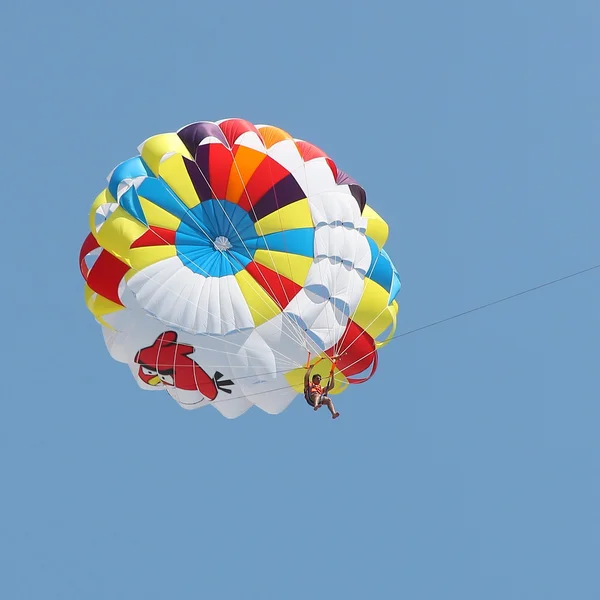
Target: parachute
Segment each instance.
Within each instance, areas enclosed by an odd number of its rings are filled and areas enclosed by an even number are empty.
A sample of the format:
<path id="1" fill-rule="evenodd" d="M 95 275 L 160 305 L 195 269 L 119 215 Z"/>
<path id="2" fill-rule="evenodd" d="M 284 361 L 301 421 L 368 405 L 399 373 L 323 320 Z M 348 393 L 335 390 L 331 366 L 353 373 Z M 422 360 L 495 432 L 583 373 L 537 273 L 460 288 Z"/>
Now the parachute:
<path id="1" fill-rule="evenodd" d="M 366 202 L 366 191 L 338 167 L 322 150 L 275 127 L 234 118 L 215 122 L 196 122 L 174 132 L 152 136 L 138 147 L 139 155 L 122 163 L 109 174 L 107 187 L 95 198 L 90 214 L 90 231 L 81 248 L 79 259 L 86 305 L 100 325 L 109 354 L 114 360 L 127 364 L 140 388 L 151 391 L 164 390 L 183 408 L 194 409 L 212 404 L 226 418 L 237 418 L 254 405 L 271 414 L 282 413 L 302 390 L 307 365 L 326 378 L 332 372 L 337 382 L 332 393 L 340 393 L 371 378 L 377 369 L 377 351 L 395 334 L 400 277 L 384 248 L 389 226 Z"/>

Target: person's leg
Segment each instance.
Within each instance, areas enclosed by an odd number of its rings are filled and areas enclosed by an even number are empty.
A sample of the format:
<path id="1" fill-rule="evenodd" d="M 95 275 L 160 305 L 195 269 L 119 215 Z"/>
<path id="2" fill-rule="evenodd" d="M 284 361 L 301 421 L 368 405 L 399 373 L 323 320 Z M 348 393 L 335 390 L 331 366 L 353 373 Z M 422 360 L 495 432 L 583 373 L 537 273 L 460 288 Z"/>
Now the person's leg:
<path id="1" fill-rule="evenodd" d="M 336 412 L 335 407 L 332 400 L 328 397 L 325 396 L 322 400 L 322 401 L 328 408 L 332 415 L 332 418 L 336 418 L 340 415 L 338 414 L 340 413 Z"/>
<path id="2" fill-rule="evenodd" d="M 312 402 L 313 400 L 314 411 L 318 410 L 321 406 L 321 395 L 315 392 L 314 392 L 310 395 Z"/>

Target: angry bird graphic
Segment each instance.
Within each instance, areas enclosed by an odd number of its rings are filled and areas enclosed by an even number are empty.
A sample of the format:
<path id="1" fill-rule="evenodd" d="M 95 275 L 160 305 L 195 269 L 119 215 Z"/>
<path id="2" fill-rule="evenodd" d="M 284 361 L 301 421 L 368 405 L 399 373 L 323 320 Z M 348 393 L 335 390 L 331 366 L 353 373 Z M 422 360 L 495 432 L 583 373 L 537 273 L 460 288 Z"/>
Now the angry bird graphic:
<path id="1" fill-rule="evenodd" d="M 223 375 L 217 371 L 212 379 L 189 355 L 194 352 L 194 346 L 177 343 L 177 333 L 173 331 L 168 331 L 158 336 L 153 344 L 140 350 L 136 355 L 134 361 L 140 365 L 138 375 L 146 384 L 154 386 L 162 385 L 190 391 L 197 390 L 211 401 L 215 399 L 219 391 L 231 394 L 229 387 L 233 385 L 232 380 L 222 380 Z"/>

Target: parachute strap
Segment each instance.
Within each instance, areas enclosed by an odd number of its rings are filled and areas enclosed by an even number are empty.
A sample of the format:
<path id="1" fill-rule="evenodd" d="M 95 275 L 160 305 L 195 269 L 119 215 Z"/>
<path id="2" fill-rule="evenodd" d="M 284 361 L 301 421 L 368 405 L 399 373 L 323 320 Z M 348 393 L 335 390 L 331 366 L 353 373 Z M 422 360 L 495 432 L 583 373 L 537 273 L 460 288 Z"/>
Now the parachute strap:
<path id="1" fill-rule="evenodd" d="M 371 364 L 371 371 L 366 377 L 358 378 L 347 378 L 348 384 L 360 384 L 365 382 L 369 380 L 375 373 L 377 369 L 378 365 L 378 354 L 375 350 L 373 353 L 374 358 Z"/>
<path id="2" fill-rule="evenodd" d="M 118 207 L 118 204 L 115 198 L 113 198 L 111 194 L 107 188 L 106 188 L 97 196 L 92 205 L 88 216 L 89 226 L 89 231 L 98 233 L 99 228 L 96 224 L 96 215 L 101 206 L 108 204 L 116 204 Z"/>
<path id="3" fill-rule="evenodd" d="M 334 373 L 336 367 L 335 366 L 337 359 L 337 357 L 336 357 L 332 359 L 332 363 L 329 375 L 329 377 L 332 377 Z"/>
<path id="4" fill-rule="evenodd" d="M 86 238 L 81 248 L 80 253 L 79 259 L 80 265 L 80 270 L 83 277 L 86 282 L 87 282 L 88 277 L 90 269 L 87 266 L 85 259 L 88 254 L 93 251 L 99 248 L 100 246 L 94 236 L 90 233 Z"/>
<path id="5" fill-rule="evenodd" d="M 323 357 L 319 357 L 312 366 L 313 369 L 319 362 L 320 362 L 325 358 Z M 307 363 L 305 367 L 307 370 L 311 368 L 310 359 L 310 353 L 308 358 Z"/>
<path id="6" fill-rule="evenodd" d="M 397 328 L 397 321 L 398 305 L 395 303 L 387 306 L 387 309 L 390 314 L 392 322 L 391 328 L 389 333 L 385 339 L 381 341 L 375 341 L 375 346 L 378 350 L 383 347 L 389 343 L 394 336 Z"/>

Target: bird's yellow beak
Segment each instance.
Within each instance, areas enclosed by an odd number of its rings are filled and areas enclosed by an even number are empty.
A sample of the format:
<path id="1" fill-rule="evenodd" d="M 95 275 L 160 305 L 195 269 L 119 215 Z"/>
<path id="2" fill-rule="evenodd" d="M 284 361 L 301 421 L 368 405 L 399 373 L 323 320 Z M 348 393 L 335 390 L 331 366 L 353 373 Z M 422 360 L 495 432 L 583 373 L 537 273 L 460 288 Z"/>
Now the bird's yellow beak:
<path id="1" fill-rule="evenodd" d="M 158 375 L 153 377 L 148 381 L 148 383 L 149 385 L 154 386 L 159 385 L 161 382 L 161 380 L 159 376 Z"/>

